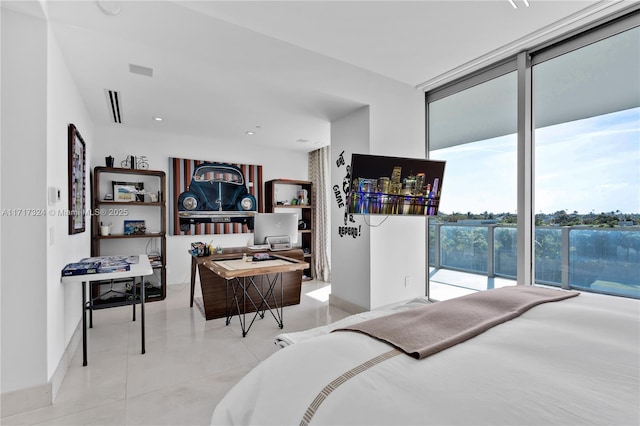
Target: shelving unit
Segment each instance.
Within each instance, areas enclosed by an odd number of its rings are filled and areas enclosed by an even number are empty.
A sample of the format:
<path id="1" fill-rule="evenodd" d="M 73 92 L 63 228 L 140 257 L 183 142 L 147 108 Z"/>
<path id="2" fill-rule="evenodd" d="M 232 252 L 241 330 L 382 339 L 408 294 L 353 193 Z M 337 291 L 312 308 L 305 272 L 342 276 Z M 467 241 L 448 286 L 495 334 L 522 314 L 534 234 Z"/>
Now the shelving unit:
<path id="1" fill-rule="evenodd" d="M 165 200 L 166 184 L 165 172 L 152 170 L 102 167 L 95 167 L 92 176 L 92 206 L 91 210 L 92 224 L 92 239 L 91 256 L 147 253 L 154 270 L 154 275 L 145 279 L 145 302 L 165 299 L 166 295 L 166 204 Z M 96 281 L 91 283 L 91 297 L 93 301 L 93 309 L 105 308 L 129 303 L 133 296 L 133 286 L 140 286 L 139 282 L 130 279 L 118 281 Z M 142 183 L 146 194 L 140 196 L 141 200 L 133 201 L 117 201 L 104 199 L 107 193 L 113 194 L 113 181 L 120 182 Z M 146 232 L 139 234 L 124 234 L 124 220 L 145 220 Z M 107 235 L 100 235 L 101 223 L 110 225 L 111 233 Z M 153 200 L 150 194 L 156 195 Z"/>
<path id="2" fill-rule="evenodd" d="M 284 179 L 276 179 L 265 182 L 265 212 L 269 213 L 278 212 L 297 212 L 298 218 L 304 221 L 306 225 L 306 229 L 299 229 L 299 238 L 298 245 L 302 248 L 304 255 L 304 260 L 310 264 L 310 268 L 303 271 L 303 280 L 312 280 L 315 276 L 315 255 L 314 251 L 315 245 L 315 230 L 314 216 L 315 202 L 312 182 L 307 181 Z M 302 190 L 306 190 L 308 199 L 304 205 L 297 204 L 298 196 L 298 192 Z M 296 204 L 291 204 L 295 198 Z"/>

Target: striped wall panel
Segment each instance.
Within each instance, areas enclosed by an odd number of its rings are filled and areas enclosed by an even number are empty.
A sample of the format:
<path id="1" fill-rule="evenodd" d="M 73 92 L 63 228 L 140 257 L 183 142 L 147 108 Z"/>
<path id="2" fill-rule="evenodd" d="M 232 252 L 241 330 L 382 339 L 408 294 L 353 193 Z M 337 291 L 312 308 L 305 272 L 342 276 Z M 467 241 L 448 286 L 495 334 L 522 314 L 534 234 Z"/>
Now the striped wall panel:
<path id="1" fill-rule="evenodd" d="M 177 201 L 180 194 L 188 189 L 194 169 L 201 163 L 230 164 L 213 161 L 196 160 L 176 158 L 169 158 L 169 235 L 199 235 L 245 233 L 250 232 L 246 225 L 235 223 L 205 223 L 192 225 L 189 231 L 183 233 L 180 229 L 178 217 L 178 206 Z M 256 198 L 259 212 L 264 212 L 262 165 L 251 165 L 232 163 L 234 165 L 241 168 L 250 193 Z"/>

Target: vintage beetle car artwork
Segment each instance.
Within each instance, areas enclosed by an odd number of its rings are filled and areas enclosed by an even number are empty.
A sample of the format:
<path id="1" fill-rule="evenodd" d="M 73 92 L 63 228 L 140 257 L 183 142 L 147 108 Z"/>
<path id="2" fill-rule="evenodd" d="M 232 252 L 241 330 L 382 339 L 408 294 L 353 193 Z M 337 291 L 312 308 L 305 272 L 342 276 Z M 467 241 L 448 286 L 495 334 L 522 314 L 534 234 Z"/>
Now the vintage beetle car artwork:
<path id="1" fill-rule="evenodd" d="M 191 224 L 198 223 L 224 222 L 245 223 L 252 227 L 252 219 L 257 209 L 257 203 L 255 197 L 249 193 L 241 169 L 234 165 L 226 164 L 202 163 L 195 168 L 188 190 L 180 194 L 178 201 L 178 212 L 181 230 L 187 231 Z"/>

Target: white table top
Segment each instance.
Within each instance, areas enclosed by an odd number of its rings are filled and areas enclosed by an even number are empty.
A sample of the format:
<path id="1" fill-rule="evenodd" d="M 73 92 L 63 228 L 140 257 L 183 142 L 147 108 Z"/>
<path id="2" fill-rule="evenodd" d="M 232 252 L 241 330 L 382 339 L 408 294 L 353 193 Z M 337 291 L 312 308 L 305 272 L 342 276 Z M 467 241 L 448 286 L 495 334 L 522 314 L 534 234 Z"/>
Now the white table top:
<path id="1" fill-rule="evenodd" d="M 130 264 L 130 270 L 126 271 L 112 272 L 103 273 L 85 274 L 66 276 L 61 276 L 61 281 L 64 283 L 68 283 L 94 281 L 110 279 L 126 278 L 140 276 L 145 276 L 153 274 L 153 270 L 146 254 L 140 254 L 138 257 L 138 264 Z"/>

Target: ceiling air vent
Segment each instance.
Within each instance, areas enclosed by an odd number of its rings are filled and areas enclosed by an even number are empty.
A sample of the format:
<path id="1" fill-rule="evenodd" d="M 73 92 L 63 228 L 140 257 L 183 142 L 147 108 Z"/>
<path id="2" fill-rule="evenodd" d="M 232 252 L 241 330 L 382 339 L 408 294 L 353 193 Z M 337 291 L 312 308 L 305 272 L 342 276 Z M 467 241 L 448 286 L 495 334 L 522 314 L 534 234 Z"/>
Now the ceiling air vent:
<path id="1" fill-rule="evenodd" d="M 105 89 L 105 93 L 107 98 L 107 101 L 109 112 L 114 123 L 122 123 L 121 119 L 120 106 L 120 96 L 119 92 Z"/>

